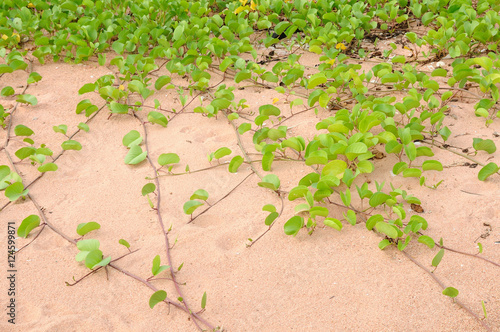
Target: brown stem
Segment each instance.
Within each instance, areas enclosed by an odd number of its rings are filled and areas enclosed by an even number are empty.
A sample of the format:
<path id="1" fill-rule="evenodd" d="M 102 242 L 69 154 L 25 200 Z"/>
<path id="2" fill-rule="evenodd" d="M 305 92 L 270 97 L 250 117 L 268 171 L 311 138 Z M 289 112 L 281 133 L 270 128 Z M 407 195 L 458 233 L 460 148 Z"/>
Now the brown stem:
<path id="1" fill-rule="evenodd" d="M 209 205 L 209 207 L 194 217 L 192 217 L 190 221 L 187 223 L 190 223 L 194 221 L 197 218 L 208 211 L 209 210 L 214 206 L 226 198 L 235 190 L 247 179 L 253 174 L 255 174 L 252 172 L 249 174 L 240 182 L 232 189 L 225 195 L 217 201 L 211 205 Z"/>
<path id="2" fill-rule="evenodd" d="M 133 114 L 138 120 L 143 128 L 144 134 L 144 142 L 147 154 L 147 159 L 154 173 L 154 179 L 156 184 L 157 192 L 157 218 L 163 233 L 165 242 L 166 248 L 165 248 L 170 271 L 171 277 L 174 282 L 175 287 L 179 297 L 183 298 L 182 304 L 184 305 L 185 310 L 191 317 L 194 323 L 200 331 L 202 329 L 194 318 L 195 318 L 193 310 L 191 310 L 180 288 L 176 279 L 175 272 L 173 266 L 168 235 L 168 233 L 165 228 L 160 208 L 161 204 L 161 188 L 157 174 L 157 169 L 150 156 L 147 128 L 144 121 L 138 117 L 136 113 Z M 203 322 L 206 326 L 213 330 L 215 328 L 207 322 Z"/>
<path id="3" fill-rule="evenodd" d="M 432 277 L 437 284 L 444 290 L 446 288 L 444 284 L 435 274 L 430 271 L 420 263 L 417 261 L 410 255 L 404 251 L 402 251 L 403 254 L 415 264 L 423 270 Z M 486 331 L 492 331 L 492 329 L 482 320 L 467 306 L 462 302 L 459 300 L 455 298 L 454 301 L 456 303 L 461 307 L 466 310 L 466 312 L 478 321 L 483 327 Z"/>

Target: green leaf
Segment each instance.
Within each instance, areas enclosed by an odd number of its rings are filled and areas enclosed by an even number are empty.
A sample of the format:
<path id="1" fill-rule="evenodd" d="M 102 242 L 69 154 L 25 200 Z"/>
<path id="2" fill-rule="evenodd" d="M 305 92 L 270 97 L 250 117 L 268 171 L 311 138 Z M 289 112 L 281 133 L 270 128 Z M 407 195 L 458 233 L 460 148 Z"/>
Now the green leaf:
<path id="1" fill-rule="evenodd" d="M 445 251 L 444 249 L 440 249 L 439 251 L 433 259 L 432 262 L 432 266 L 437 267 L 440 263 L 444 255 Z"/>
<path id="2" fill-rule="evenodd" d="M 220 148 L 214 152 L 214 157 L 215 159 L 219 159 L 223 157 L 231 154 L 232 153 L 231 149 L 230 149 L 226 147 L 221 147 L 223 148 Z"/>
<path id="3" fill-rule="evenodd" d="M 425 235 L 423 235 L 418 238 L 418 242 L 422 243 L 426 245 L 431 249 L 433 249 L 435 245 L 435 244 L 434 240 L 430 237 Z"/>
<path id="4" fill-rule="evenodd" d="M 373 163 L 368 160 L 362 160 L 364 161 L 360 161 L 357 165 L 357 169 L 361 172 L 359 173 L 372 173 L 374 169 Z"/>
<path id="5" fill-rule="evenodd" d="M 482 140 L 484 139 L 478 138 L 473 138 L 473 145 L 474 149 L 478 151 L 483 150 L 490 154 L 494 153 L 496 151 L 496 147 L 494 142 L 490 139 Z"/>
<path id="6" fill-rule="evenodd" d="M 168 269 L 171 267 L 163 265 L 162 267 L 160 264 L 160 257 L 158 254 L 153 260 L 152 270 L 152 274 L 155 276 L 162 272 L 163 271 Z"/>
<path id="7" fill-rule="evenodd" d="M 80 234 L 78 235 L 83 236 L 93 230 L 96 230 L 101 228 L 100 224 L 96 222 L 90 222 L 86 223 L 82 223 L 77 226 L 77 234 Z"/>
<path id="8" fill-rule="evenodd" d="M 280 181 L 278 177 L 276 175 L 272 174 L 267 174 L 269 175 L 264 176 L 261 183 L 260 181 L 258 184 L 261 188 L 262 187 L 270 189 L 274 191 L 278 190 L 280 186 Z"/>
<path id="9" fill-rule="evenodd" d="M 58 167 L 56 164 L 52 163 L 47 163 L 38 167 L 38 171 L 42 173 L 50 171 L 57 171 Z"/>
<path id="10" fill-rule="evenodd" d="M 78 124 L 78 128 L 86 132 L 89 132 L 89 126 L 85 123 L 81 122 Z"/>
<path id="11" fill-rule="evenodd" d="M 92 269 L 100 262 L 102 261 L 102 259 L 103 255 L 101 250 L 97 249 L 95 250 L 89 251 L 85 258 L 85 264 L 87 268 Z"/>
<path id="12" fill-rule="evenodd" d="M 180 161 L 180 157 L 175 153 L 163 153 L 165 154 L 161 154 L 158 158 L 158 161 L 159 165 L 163 166 L 173 164 L 179 163 Z"/>
<path id="13" fill-rule="evenodd" d="M 311 165 L 318 164 L 323 164 L 323 165 L 327 164 L 328 160 L 328 155 L 326 151 L 322 150 L 318 150 L 311 152 L 305 161 L 305 164 L 309 166 Z"/>
<path id="14" fill-rule="evenodd" d="M 164 127 L 167 127 L 168 121 L 166 117 L 162 113 L 155 111 L 151 111 L 150 113 L 149 111 L 147 118 L 149 122 L 158 124 Z"/>
<path id="15" fill-rule="evenodd" d="M 432 77 L 440 76 L 441 77 L 446 77 L 448 72 L 446 72 L 448 71 L 442 68 L 438 68 L 434 70 L 433 71 L 431 74 Z"/>
<path id="16" fill-rule="evenodd" d="M 389 224 L 385 222 L 380 222 L 376 223 L 375 227 L 377 230 L 377 231 L 386 235 L 391 238 L 395 239 L 398 238 L 398 232 L 395 227 L 395 226 Z"/>
<path id="17" fill-rule="evenodd" d="M 323 176 L 325 176 L 330 175 L 335 176 L 341 180 L 344 175 L 344 173 L 347 168 L 347 164 L 345 161 L 341 160 L 333 160 L 323 167 L 321 174 Z"/>
<path id="18" fill-rule="evenodd" d="M 164 75 L 159 77 L 158 78 L 155 83 L 155 89 L 158 90 L 159 90 L 167 84 L 171 82 L 171 77 L 169 76 Z"/>
<path id="19" fill-rule="evenodd" d="M 271 212 L 276 212 L 276 207 L 272 204 L 265 204 L 267 205 L 263 206 L 262 210 L 265 211 L 269 212 L 273 213 Z"/>
<path id="20" fill-rule="evenodd" d="M 5 190 L 5 195 L 11 202 L 15 201 L 22 196 L 23 197 L 27 195 L 28 191 L 28 189 L 24 189 L 23 183 L 19 182 L 15 182 L 7 187 Z"/>
<path id="21" fill-rule="evenodd" d="M 53 126 L 53 128 L 54 132 L 58 133 L 62 133 L 62 134 L 66 135 L 67 131 L 67 125 L 62 124 L 62 125 L 57 126 Z"/>
<path id="22" fill-rule="evenodd" d="M 126 247 L 126 248 L 130 248 L 130 244 L 125 240 L 124 239 L 120 239 L 119 241 L 119 245 L 120 244 Z"/>
<path id="23" fill-rule="evenodd" d="M 356 225 L 357 219 L 356 213 L 352 210 L 348 210 L 346 214 L 344 216 L 349 223 L 354 226 Z"/>
<path id="24" fill-rule="evenodd" d="M 307 89 L 312 89 L 319 85 L 323 84 L 327 82 L 327 78 L 326 78 L 325 74 L 321 73 L 317 73 L 313 75 L 312 75 L 308 82 Z"/>
<path id="25" fill-rule="evenodd" d="M 7 86 L 3 88 L 0 93 L 1 96 L 5 97 L 13 95 L 15 92 L 15 91 L 11 86 Z"/>
<path id="26" fill-rule="evenodd" d="M 366 227 L 368 230 L 372 230 L 378 222 L 381 222 L 385 220 L 381 214 L 377 214 L 372 216 L 366 221 Z"/>
<path id="27" fill-rule="evenodd" d="M 81 95 L 86 93 L 95 91 L 97 84 L 93 83 L 87 83 L 80 88 L 78 92 Z"/>
<path id="28" fill-rule="evenodd" d="M 229 172 L 232 173 L 236 173 L 244 161 L 244 158 L 238 155 L 238 156 L 233 157 L 229 164 Z"/>
<path id="29" fill-rule="evenodd" d="M 375 207 L 385 203 L 387 200 L 391 198 L 391 196 L 382 192 L 376 192 L 371 196 L 369 200 L 369 204 L 371 207 Z"/>
<path id="30" fill-rule="evenodd" d="M 125 158 L 124 162 L 129 165 L 134 165 L 139 163 L 146 159 L 147 155 L 147 151 L 143 152 L 141 147 L 137 145 L 133 145 L 130 149 Z"/>
<path id="31" fill-rule="evenodd" d="M 100 246 L 100 242 L 98 240 L 94 239 L 87 239 L 85 240 L 81 240 L 77 242 L 77 247 L 80 251 L 76 256 L 76 261 L 81 261 L 85 260 L 88 253 L 94 250 L 98 250 Z"/>
<path id="32" fill-rule="evenodd" d="M 309 190 L 307 186 L 303 185 L 300 185 L 290 190 L 288 197 L 289 200 L 292 201 L 298 198 L 300 198 L 304 197 Z"/>
<path id="33" fill-rule="evenodd" d="M 17 231 L 18 236 L 23 238 L 27 238 L 29 234 L 32 230 L 40 225 L 40 217 L 37 215 L 31 215 L 23 219 L 23 220 Z"/>
<path id="34" fill-rule="evenodd" d="M 0 74 L 9 73 L 11 73 L 15 70 L 9 66 L 5 64 L 0 64 Z"/>
<path id="35" fill-rule="evenodd" d="M 196 200 L 189 200 L 184 204 L 183 209 L 185 214 L 190 215 L 199 207 L 203 205 L 204 203 L 201 202 Z"/>
<path id="36" fill-rule="evenodd" d="M 108 106 L 112 113 L 119 114 L 127 114 L 129 109 L 129 106 L 125 104 L 120 103 L 113 101 L 112 100 Z"/>
<path id="37" fill-rule="evenodd" d="M 204 309 L 205 309 L 206 305 L 207 297 L 207 295 L 205 291 L 202 297 L 201 304 L 201 308 Z"/>
<path id="38" fill-rule="evenodd" d="M 412 168 L 408 168 L 403 170 L 403 177 L 420 177 L 422 172 L 420 169 Z"/>
<path id="39" fill-rule="evenodd" d="M 295 236 L 300 230 L 303 226 L 304 225 L 304 221 L 303 217 L 299 216 L 294 216 L 287 221 L 284 226 L 284 231 L 286 235 L 291 235 Z"/>
<path id="40" fill-rule="evenodd" d="M 276 212 L 272 212 L 266 217 L 265 221 L 265 225 L 268 226 L 270 226 L 273 222 L 275 219 L 279 217 L 279 214 Z"/>
<path id="41" fill-rule="evenodd" d="M 444 289 L 442 293 L 447 296 L 454 298 L 458 296 L 459 292 L 456 288 L 450 287 L 448 287 Z"/>
<path id="42" fill-rule="evenodd" d="M 270 152 L 265 152 L 262 158 L 262 167 L 264 171 L 271 171 L 271 166 L 274 160 L 274 154 Z"/>
<path id="43" fill-rule="evenodd" d="M 19 149 L 15 152 L 15 154 L 20 160 L 22 160 L 36 153 L 36 149 L 33 147 L 24 147 Z"/>
<path id="44" fill-rule="evenodd" d="M 129 148 L 135 145 L 139 145 L 142 141 L 142 138 L 140 134 L 137 130 L 132 130 L 124 136 L 122 142 L 123 145 Z"/>
<path id="45" fill-rule="evenodd" d="M 261 105 L 259 108 L 259 113 L 260 115 L 269 116 L 278 116 L 282 113 L 281 112 L 279 108 L 275 106 L 270 104 L 265 104 L 267 105 Z"/>
<path id="46" fill-rule="evenodd" d="M 152 294 L 151 298 L 150 296 L 149 305 L 152 310 L 156 304 L 165 300 L 167 296 L 167 293 L 163 290 L 159 290 Z"/>
<path id="47" fill-rule="evenodd" d="M 63 149 L 64 150 L 76 150 L 78 151 L 82 149 L 82 145 L 78 142 L 74 140 L 67 140 L 62 143 L 61 146 Z"/>
<path id="48" fill-rule="evenodd" d="M 441 171 L 443 170 L 443 166 L 442 165 L 439 161 L 433 160 L 428 160 L 423 162 L 422 168 L 424 171 L 431 170 Z"/>
<path id="49" fill-rule="evenodd" d="M 387 239 L 383 239 L 385 240 L 380 241 L 378 245 L 378 247 L 382 250 L 384 249 L 392 243 Z"/>
<path id="50" fill-rule="evenodd" d="M 499 166 L 492 162 L 490 162 L 490 163 L 486 165 L 479 171 L 478 176 L 479 180 L 484 181 L 490 176 L 496 173 L 500 170 Z"/>
<path id="51" fill-rule="evenodd" d="M 335 229 L 339 231 L 341 230 L 343 226 L 339 219 L 333 218 L 325 218 L 323 222 L 325 225 Z"/>
<path id="52" fill-rule="evenodd" d="M 204 201 L 205 201 L 208 199 L 209 195 L 207 191 L 203 189 L 197 189 L 190 198 L 190 200 L 193 200 L 198 199 Z"/>
<path id="53" fill-rule="evenodd" d="M 251 72 L 250 72 L 246 70 L 245 71 L 241 71 L 236 74 L 235 77 L 235 82 L 238 83 L 239 83 L 244 80 L 252 78 L 251 77 Z"/>
<path id="54" fill-rule="evenodd" d="M 156 189 L 156 185 L 153 183 L 148 183 L 144 185 L 141 191 L 143 197 L 151 193 L 153 193 Z"/>
<path id="55" fill-rule="evenodd" d="M 329 212 L 327 208 L 326 207 L 318 206 L 314 206 L 309 210 L 310 216 L 313 220 L 314 219 L 318 216 L 327 217 Z"/>
<path id="56" fill-rule="evenodd" d="M 93 269 L 98 266 L 103 266 L 103 267 L 107 265 L 111 262 L 111 258 L 109 255 L 107 258 L 103 259 L 93 266 L 92 269 Z"/>
<path id="57" fill-rule="evenodd" d="M 42 76 L 36 72 L 31 72 L 27 80 L 27 84 L 30 84 L 35 83 L 41 80 L 42 78 Z"/>
<path id="58" fill-rule="evenodd" d="M 184 32 L 184 25 L 179 25 L 175 28 L 174 32 L 173 37 L 174 40 L 179 40 L 182 36 Z"/>
<path id="59" fill-rule="evenodd" d="M 30 136 L 34 134 L 33 130 L 32 130 L 26 126 L 22 125 L 17 125 L 14 130 L 15 135 L 18 136 Z"/>
<path id="60" fill-rule="evenodd" d="M 238 133 L 241 135 L 251 129 L 251 124 L 249 123 L 242 123 L 238 128 Z"/>
<path id="61" fill-rule="evenodd" d="M 23 94 L 25 95 L 18 95 L 16 101 L 20 103 L 22 103 L 29 104 L 34 106 L 37 105 L 38 102 L 36 97 L 32 95 L 28 94 Z"/>
<path id="62" fill-rule="evenodd" d="M 351 144 L 346 148 L 345 153 L 346 157 L 350 160 L 352 161 L 353 160 L 358 156 L 368 151 L 368 147 L 364 143 L 360 142 L 356 142 Z"/>

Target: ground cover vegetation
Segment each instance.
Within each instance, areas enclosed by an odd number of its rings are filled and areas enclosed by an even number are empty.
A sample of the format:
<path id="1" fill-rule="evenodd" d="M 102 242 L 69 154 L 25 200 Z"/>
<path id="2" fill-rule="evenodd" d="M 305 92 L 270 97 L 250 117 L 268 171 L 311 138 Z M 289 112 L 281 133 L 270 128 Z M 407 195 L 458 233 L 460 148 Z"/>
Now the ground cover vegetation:
<path id="1" fill-rule="evenodd" d="M 10 162 L 0 166 L 0 188 L 9 200 L 0 209 L 24 207 L 13 203 L 24 200 L 33 202 L 39 212 L 19 220 L 17 236 L 28 239 L 17 255 L 49 227 L 76 246 L 76 262 L 83 262 L 90 272 L 72 284 L 107 268 L 121 271 L 152 289 L 149 306 L 164 302 L 184 311 L 199 329 L 216 330 L 201 314 L 207 304 L 207 293 L 200 294 L 201 305 L 188 304 L 176 276 L 184 265 L 173 261 L 171 230 L 162 205 L 162 179 L 225 168 L 231 173 L 239 172 L 244 164 L 251 167 L 248 177 L 257 176 L 256 186 L 274 192 L 281 202 L 279 206 L 269 203 L 261 208 L 269 214 L 262 222 L 266 229 L 260 237 L 247 239 L 249 249 L 275 225 L 292 237 L 303 231 L 312 234 L 324 226 L 340 231 L 347 225 L 365 224 L 367 231 L 380 233 L 379 251 L 395 247 L 424 270 L 441 286 L 442 291 L 490 331 L 484 302 L 473 309 L 460 302 L 458 289 L 446 286 L 434 273 L 404 252 L 409 243 L 415 241 L 437 252 L 430 265 L 436 270 L 447 251 L 457 251 L 445 245 L 446 239 L 432 239 L 425 231 L 433 226 L 420 214 L 406 215 L 409 205 L 417 213 L 422 201 L 403 188 L 361 177 L 377 171 L 378 159 L 394 154 L 393 174 L 410 180 L 416 178 L 421 186 L 437 189 L 441 182 L 431 183 L 426 179 L 431 172 L 447 172 L 438 158 L 433 158 L 435 149 L 444 149 L 478 165 L 477 182 L 500 176 L 500 165 L 481 161 L 497 150 L 493 139 L 472 138 L 473 151 L 457 151 L 446 143 L 453 131 L 444 124 L 452 99 L 473 98 L 476 117 L 483 118 L 485 127 L 499 120 L 500 76 L 500 4 L 493 0 L 388 0 L 349 1 L 339 0 L 248 0 L 232 1 L 91 0 L 43 1 L 3 0 L 0 5 L 1 100 L 14 100 L 13 107 L 0 106 L 0 125 L 7 136 L 0 150 Z M 152 176 L 144 180 L 145 209 L 155 209 L 165 242 L 164 253 L 154 253 L 150 278 L 129 273 L 118 261 L 135 252 L 133 243 L 120 239 L 125 254 L 112 256 L 101 251 L 97 230 L 106 226 L 93 221 L 75 225 L 75 234 L 64 234 L 49 220 L 29 191 L 40 178 L 58 170 L 57 162 L 67 151 L 84 149 L 77 137 L 91 134 L 92 122 L 98 112 L 109 112 L 109 121 L 121 117 L 134 117 L 143 131 L 131 130 L 123 137 L 123 162 L 128 165 L 149 164 Z M 36 109 L 38 96 L 28 93 L 31 85 L 44 83 L 35 69 L 48 61 L 78 63 L 94 61 L 115 71 L 81 86 L 75 111 L 83 119 L 77 127 L 52 123 L 53 130 L 65 137 L 61 146 L 46 146 L 28 123 L 13 125 L 20 103 Z M 154 127 L 163 127 L 166 132 L 178 116 L 192 112 L 216 120 L 224 117 L 233 129 L 239 152 L 223 146 L 209 154 L 206 168 L 192 169 L 172 150 L 153 156 L 147 134 Z M 229 196 L 242 182 L 238 183 L 216 202 L 204 188 L 196 188 L 181 207 L 191 222 Z M 275 100 L 258 106 L 258 112 L 248 112 L 248 100 L 236 98 L 237 92 L 251 87 L 276 92 Z M 290 168 L 308 166 L 310 173 L 298 179 L 291 190 L 284 190 L 273 168 L 278 161 Z M 285 124 L 289 119 L 306 112 L 319 114 L 325 110 L 330 112 L 318 119 L 315 132 L 297 132 Z M 177 92 L 180 105 L 177 109 L 154 98 L 156 92 L 168 89 Z M 28 184 L 15 166 L 20 163 L 32 164 L 40 174 Z M 171 279 L 178 294 L 169 294 L 153 285 L 163 275 Z M 25 73 L 26 83 L 22 89 L 5 84 L 16 71 Z M 478 253 L 459 252 L 500 268 L 499 264 L 481 256 L 483 248 L 478 242 Z M 305 55 L 317 59 L 316 67 L 300 64 Z M 21 140 L 24 146 L 12 152 L 8 143 Z M 251 136 L 253 147 L 243 146 L 242 137 Z M 293 217 L 283 220 L 284 210 L 293 209 Z M 384 40 L 391 41 L 385 50 L 377 46 Z M 442 60 L 449 60 L 451 70 L 443 68 Z M 91 101 L 90 95 L 99 95 L 100 103 Z M 437 62 L 431 71 L 424 66 Z M 332 209 L 340 212 L 342 217 L 332 214 Z"/>

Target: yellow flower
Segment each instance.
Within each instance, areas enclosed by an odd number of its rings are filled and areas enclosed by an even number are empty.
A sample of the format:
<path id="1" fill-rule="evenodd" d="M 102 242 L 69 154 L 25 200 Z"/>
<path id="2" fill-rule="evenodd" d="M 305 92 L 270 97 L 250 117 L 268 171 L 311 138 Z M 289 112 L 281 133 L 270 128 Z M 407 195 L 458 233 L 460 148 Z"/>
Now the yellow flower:
<path id="1" fill-rule="evenodd" d="M 328 64 L 333 65 L 334 64 L 336 59 L 329 59 L 331 60 L 327 61 Z"/>
<path id="2" fill-rule="evenodd" d="M 27 6 L 29 8 L 35 8 L 35 5 L 34 4 L 30 2 Z"/>
<path id="3" fill-rule="evenodd" d="M 20 37 L 18 33 L 13 33 L 13 36 L 15 36 L 18 43 L 20 41 Z"/>
<path id="4" fill-rule="evenodd" d="M 125 89 L 124 86 L 125 85 L 119 85 L 119 90 L 123 91 Z"/>
<path id="5" fill-rule="evenodd" d="M 244 6 L 241 6 L 237 8 L 234 12 L 234 14 L 238 14 L 246 9 Z"/>
<path id="6" fill-rule="evenodd" d="M 336 45 L 336 49 L 346 50 L 347 48 L 344 43 L 339 43 Z"/>
<path id="7" fill-rule="evenodd" d="M 411 50 L 408 46 L 404 46 L 404 49 L 408 50 L 412 51 Z"/>
<path id="8" fill-rule="evenodd" d="M 248 0 L 239 0 L 239 1 L 243 7 L 244 6 L 245 6 Z"/>
<path id="9" fill-rule="evenodd" d="M 252 0 L 251 3 L 250 8 L 252 9 L 250 10 L 255 10 L 257 8 L 257 4 Z"/>
<path id="10" fill-rule="evenodd" d="M 8 37 L 7 35 L 3 34 L 1 38 L 5 40 L 9 38 Z"/>
<path id="11" fill-rule="evenodd" d="M 273 98 L 273 99 L 272 103 L 275 104 L 279 101 L 279 98 Z"/>

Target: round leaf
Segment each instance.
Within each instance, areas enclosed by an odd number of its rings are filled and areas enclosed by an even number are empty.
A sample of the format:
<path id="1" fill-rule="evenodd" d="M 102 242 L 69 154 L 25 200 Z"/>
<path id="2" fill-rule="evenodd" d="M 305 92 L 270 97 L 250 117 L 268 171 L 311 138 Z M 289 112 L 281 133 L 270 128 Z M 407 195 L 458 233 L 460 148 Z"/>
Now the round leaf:
<path id="1" fill-rule="evenodd" d="M 233 157 L 229 164 L 229 172 L 232 173 L 236 173 L 244 161 L 243 157 L 242 157 L 238 155 L 238 156 Z"/>
<path id="2" fill-rule="evenodd" d="M 430 249 L 434 248 L 435 244 L 434 240 L 430 237 L 425 235 L 423 235 L 419 237 L 418 242 L 422 243 L 428 246 Z"/>
<path id="3" fill-rule="evenodd" d="M 447 296 L 454 298 L 458 296 L 459 292 L 456 288 L 450 287 L 448 287 L 444 289 L 442 293 Z"/>
<path id="4" fill-rule="evenodd" d="M 122 141 L 123 145 L 129 148 L 133 145 L 138 145 L 142 142 L 142 138 L 140 134 L 137 130 L 132 130 L 124 136 Z"/>
<path id="5" fill-rule="evenodd" d="M 142 191 L 142 196 L 144 196 L 155 191 L 156 189 L 156 185 L 153 183 L 147 183 L 147 184 L 143 186 Z"/>
<path id="6" fill-rule="evenodd" d="M 375 226 L 378 232 L 382 233 L 394 239 L 395 239 L 398 237 L 398 233 L 394 226 L 384 222 L 378 222 Z"/>
<path id="7" fill-rule="evenodd" d="M 64 150 L 76 150 L 78 151 L 82 149 L 82 145 L 78 142 L 74 140 L 67 140 L 62 143 L 61 146 L 63 149 Z"/>
<path id="8" fill-rule="evenodd" d="M 18 236 L 23 237 L 21 238 L 26 238 L 33 229 L 39 226 L 40 222 L 40 217 L 37 215 L 30 215 L 22 221 L 17 231 Z"/>
<path id="9" fill-rule="evenodd" d="M 215 151 L 214 156 L 215 159 L 219 159 L 232 153 L 231 149 L 230 149 L 226 147 L 222 147 Z"/>
<path id="10" fill-rule="evenodd" d="M 137 145 L 133 145 L 130 149 L 125 158 L 125 163 L 130 165 L 134 165 L 139 163 L 146 159 L 147 154 L 147 150 L 143 152 L 141 147 Z"/>
<path id="11" fill-rule="evenodd" d="M 295 236 L 300 230 L 303 227 L 304 223 L 304 219 L 300 216 L 294 216 L 287 221 L 284 226 L 284 231 L 286 235 L 291 235 Z"/>
<path id="12" fill-rule="evenodd" d="M 77 226 L 77 234 L 80 234 L 78 235 L 83 236 L 93 230 L 100 229 L 100 224 L 96 222 L 89 222 L 87 223 L 82 223 Z"/>
<path id="13" fill-rule="evenodd" d="M 479 180 L 484 181 L 490 176 L 493 174 L 497 173 L 499 170 L 499 168 L 495 163 L 491 162 L 490 163 L 486 165 L 479 171 L 478 176 Z"/>
<path id="14" fill-rule="evenodd" d="M 183 209 L 185 214 L 190 215 L 199 207 L 203 205 L 203 203 L 199 201 L 195 200 L 189 200 L 184 204 Z"/>
<path id="15" fill-rule="evenodd" d="M 158 163 L 162 166 L 171 164 L 175 164 L 180 162 L 180 157 L 175 153 L 163 153 L 165 154 L 161 154 L 158 159 Z"/>
<path id="16" fill-rule="evenodd" d="M 165 300 L 167 296 L 167 293 L 163 290 L 159 290 L 152 294 L 151 298 L 150 296 L 149 305 L 152 310 L 156 304 Z"/>
<path id="17" fill-rule="evenodd" d="M 42 173 L 49 171 L 55 171 L 59 168 L 58 167 L 56 164 L 52 163 L 47 163 L 38 167 L 38 171 L 40 171 Z"/>
<path id="18" fill-rule="evenodd" d="M 156 111 L 152 111 L 150 112 L 149 112 L 147 117 L 149 122 L 158 124 L 164 127 L 167 127 L 168 121 L 166 117 L 161 113 Z"/>
<path id="19" fill-rule="evenodd" d="M 190 200 L 193 200 L 198 199 L 204 201 L 205 201 L 208 199 L 209 195 L 207 191 L 203 189 L 197 189 L 190 198 Z"/>
<path id="20" fill-rule="evenodd" d="M 339 219 L 333 218 L 325 218 L 325 219 L 323 222 L 325 225 L 335 229 L 339 231 L 341 230 L 343 226 Z"/>
<path id="21" fill-rule="evenodd" d="M 15 135 L 18 136 L 30 136 L 34 134 L 33 130 L 32 130 L 26 126 L 22 125 L 17 125 L 14 130 Z"/>

